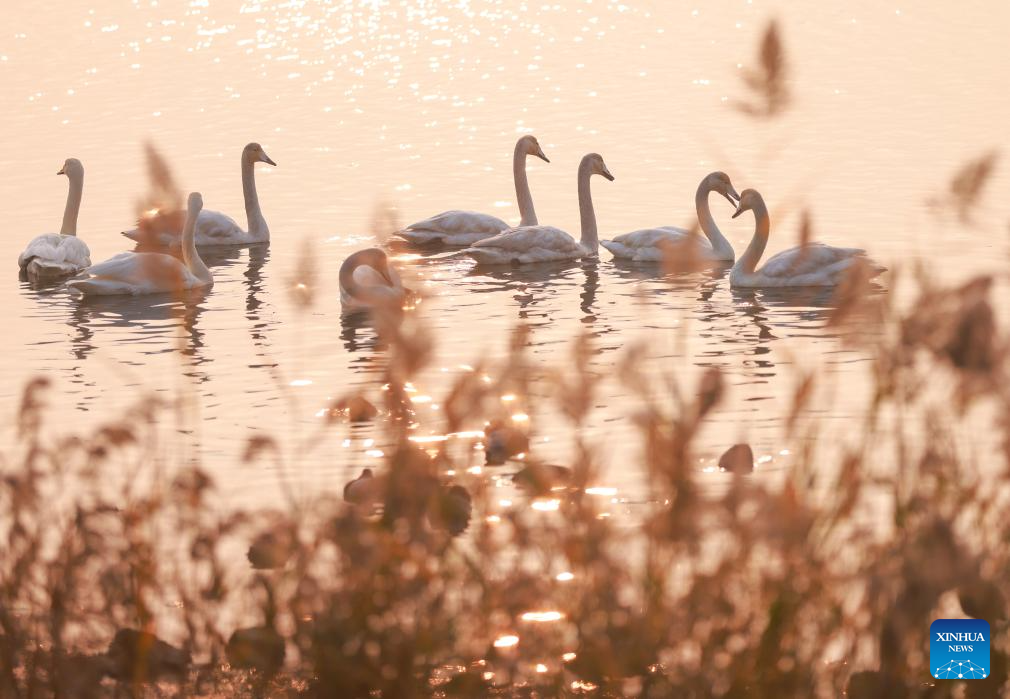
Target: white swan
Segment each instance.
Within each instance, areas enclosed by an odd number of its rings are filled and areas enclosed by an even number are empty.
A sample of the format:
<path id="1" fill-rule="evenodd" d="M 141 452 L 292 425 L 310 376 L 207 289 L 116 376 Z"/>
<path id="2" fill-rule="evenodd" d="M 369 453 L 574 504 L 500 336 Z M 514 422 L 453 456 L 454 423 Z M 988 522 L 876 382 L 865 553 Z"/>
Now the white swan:
<path id="1" fill-rule="evenodd" d="M 843 278 L 846 272 L 859 259 L 867 261 L 872 278 L 887 270 L 869 259 L 863 249 L 834 247 L 818 243 L 810 243 L 780 252 L 769 259 L 759 270 L 755 269 L 765 249 L 768 240 L 770 225 L 768 210 L 761 195 L 753 189 L 747 189 L 741 195 L 735 217 L 750 209 L 755 213 L 756 225 L 754 236 L 746 251 L 738 260 L 730 272 L 730 285 L 736 287 L 798 287 L 831 286 L 838 284 Z"/>
<path id="2" fill-rule="evenodd" d="M 249 143 L 243 149 L 241 159 L 241 172 L 248 231 L 243 230 L 235 220 L 222 213 L 206 210 L 201 212 L 196 222 L 195 241 L 198 247 L 226 245 L 245 245 L 269 242 L 269 229 L 261 210 L 255 183 L 254 164 L 259 161 L 276 167 L 275 162 L 267 155 L 258 143 Z M 181 233 L 185 218 L 185 211 L 156 209 L 146 213 L 138 222 L 138 228 L 123 232 L 123 235 L 143 245 L 159 247 L 178 247 L 181 242 Z"/>
<path id="3" fill-rule="evenodd" d="M 509 224 L 497 217 L 470 211 L 450 210 L 412 224 L 396 234 L 408 243 L 419 245 L 440 244 L 450 246 L 468 246 L 479 240 L 490 237 L 510 228 Z M 513 164 L 514 181 L 521 218 L 521 227 L 538 224 L 526 173 L 526 155 L 533 155 L 549 163 L 536 138 L 531 135 L 525 135 L 518 140 L 514 149 Z"/>
<path id="4" fill-rule="evenodd" d="M 33 239 L 19 256 L 18 263 L 20 269 L 33 279 L 51 279 L 76 274 L 91 265 L 90 251 L 87 245 L 75 235 L 83 188 L 84 169 L 79 160 L 70 157 L 56 175 L 67 175 L 69 182 L 69 190 L 60 234 L 43 234 Z"/>
<path id="5" fill-rule="evenodd" d="M 376 308 L 400 309 L 408 291 L 404 288 L 396 270 L 390 265 L 385 252 L 377 248 L 368 248 L 354 253 L 347 257 L 341 266 L 339 273 L 340 294 L 344 312 L 352 312 Z"/>
<path id="6" fill-rule="evenodd" d="M 87 276 L 67 282 L 70 288 L 84 295 L 135 295 L 168 292 L 179 292 L 183 290 L 209 286 L 213 284 L 213 277 L 197 252 L 194 239 L 195 224 L 203 205 L 201 194 L 193 192 L 188 199 L 187 214 L 182 236 L 182 261 L 170 254 L 150 252 L 123 252 L 84 271 Z"/>
<path id="7" fill-rule="evenodd" d="M 583 157 L 578 170 L 578 194 L 581 222 L 581 240 L 577 241 L 569 234 L 555 227 L 542 225 L 524 226 L 505 231 L 493 237 L 478 241 L 464 251 L 480 264 L 517 264 L 566 260 L 597 256 L 599 244 L 597 226 L 590 190 L 590 177 L 596 173 L 611 181 L 615 180 L 599 154 L 591 153 Z"/>
<path id="8" fill-rule="evenodd" d="M 696 254 L 700 260 L 733 262 L 735 255 L 732 246 L 720 231 L 711 214 L 708 199 L 709 193 L 714 191 L 720 193 L 735 207 L 739 196 L 733 187 L 729 177 L 724 172 L 713 172 L 706 176 L 698 186 L 695 198 L 696 210 L 701 229 L 707 238 L 696 237 L 691 231 L 671 226 L 644 229 L 620 235 L 612 240 L 601 240 L 600 244 L 612 253 L 615 258 L 637 261 L 662 261 L 665 249 L 684 244 L 692 237 L 697 241 Z"/>

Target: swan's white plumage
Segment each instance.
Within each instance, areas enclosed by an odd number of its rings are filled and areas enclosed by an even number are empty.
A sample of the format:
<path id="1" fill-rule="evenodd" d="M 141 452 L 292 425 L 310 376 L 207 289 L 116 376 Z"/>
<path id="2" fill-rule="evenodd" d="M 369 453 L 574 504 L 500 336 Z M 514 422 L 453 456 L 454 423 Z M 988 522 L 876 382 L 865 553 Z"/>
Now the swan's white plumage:
<path id="1" fill-rule="evenodd" d="M 887 270 L 873 261 L 863 249 L 836 247 L 814 242 L 782 251 L 768 259 L 759 270 L 756 266 L 766 246 L 770 228 L 770 220 L 766 205 L 759 193 L 754 190 L 745 190 L 742 194 L 736 217 L 748 209 L 754 211 L 756 223 L 754 236 L 748 248 L 732 268 L 729 276 L 731 286 L 748 288 L 769 287 L 806 287 L 835 286 L 841 282 L 850 268 L 859 261 L 866 261 L 871 278 Z"/>
<path id="2" fill-rule="evenodd" d="M 195 222 L 202 207 L 202 199 L 197 192 L 189 196 L 188 212 L 182 240 L 183 261 L 167 253 L 145 252 L 124 252 L 86 269 L 82 277 L 68 282 L 68 287 L 84 295 L 133 295 L 174 292 L 213 285 L 213 277 L 197 253 L 194 238 Z"/>
<path id="3" fill-rule="evenodd" d="M 868 258 L 865 250 L 853 248 L 840 248 L 818 243 L 810 243 L 805 246 L 788 249 L 773 256 L 758 270 L 749 274 L 737 269 L 731 270 L 730 281 L 732 286 L 743 287 L 777 287 L 834 286 L 841 282 L 846 272 L 860 258 L 870 261 L 874 277 L 886 269 L 875 264 Z"/>
<path id="4" fill-rule="evenodd" d="M 166 253 L 142 252 L 123 252 L 101 263 L 92 266 L 86 270 L 89 278 L 69 281 L 68 286 L 86 295 L 135 295 L 171 292 L 203 286 L 207 283 L 195 275 L 177 258 Z"/>
<path id="5" fill-rule="evenodd" d="M 42 278 L 66 276 L 76 274 L 91 265 L 90 250 L 84 242 L 75 236 L 56 234 L 45 234 L 35 237 L 20 255 L 18 261 L 19 268 L 25 271 L 31 276 Z"/>
<path id="6" fill-rule="evenodd" d="M 194 238 L 197 246 L 202 247 L 225 245 L 245 245 L 269 242 L 269 232 L 256 234 L 245 231 L 233 218 L 220 212 L 206 210 L 201 212 L 197 220 Z M 182 237 L 168 225 L 150 233 L 140 227 L 122 232 L 124 236 L 142 244 L 163 247 L 180 247 Z"/>
<path id="7" fill-rule="evenodd" d="M 427 245 L 468 246 L 480 240 L 491 237 L 510 228 L 509 224 L 497 217 L 467 210 L 450 210 L 412 224 L 397 233 L 399 238 L 412 245 Z M 529 154 L 549 162 L 535 137 L 531 135 L 524 135 L 518 139 L 513 152 L 513 178 L 521 217 L 520 226 L 534 225 L 538 223 L 526 172 L 526 159 Z"/>
<path id="8" fill-rule="evenodd" d="M 495 235 L 510 228 L 509 224 L 497 217 L 472 211 L 454 210 L 441 213 L 410 225 L 398 234 L 401 238 L 415 245 L 439 244 L 452 245 L 469 245 L 481 240 Z"/>
<path id="9" fill-rule="evenodd" d="M 668 245 L 683 245 L 692 234 L 696 241 L 699 256 L 703 259 L 714 260 L 719 259 L 708 239 L 698 233 L 670 226 L 638 230 L 617 236 L 612 240 L 601 240 L 600 244 L 616 258 L 645 262 L 657 262 L 663 260 L 663 248 Z"/>
<path id="10" fill-rule="evenodd" d="M 477 242 L 464 251 L 480 264 L 520 264 L 568 260 L 594 255 L 592 251 L 573 239 L 571 235 L 553 226 L 538 225 L 516 228 L 502 232 L 495 236 Z"/>

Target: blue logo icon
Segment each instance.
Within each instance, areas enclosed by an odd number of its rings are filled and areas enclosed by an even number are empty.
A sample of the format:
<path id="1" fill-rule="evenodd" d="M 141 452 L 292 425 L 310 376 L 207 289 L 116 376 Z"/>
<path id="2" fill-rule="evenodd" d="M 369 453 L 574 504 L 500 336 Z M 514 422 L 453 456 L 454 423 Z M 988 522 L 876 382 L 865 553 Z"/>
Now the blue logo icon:
<path id="1" fill-rule="evenodd" d="M 990 628 L 988 622 L 978 619 L 937 619 L 930 626 L 930 660 L 932 675 L 939 679 L 983 679 L 988 676 L 990 669 Z"/>

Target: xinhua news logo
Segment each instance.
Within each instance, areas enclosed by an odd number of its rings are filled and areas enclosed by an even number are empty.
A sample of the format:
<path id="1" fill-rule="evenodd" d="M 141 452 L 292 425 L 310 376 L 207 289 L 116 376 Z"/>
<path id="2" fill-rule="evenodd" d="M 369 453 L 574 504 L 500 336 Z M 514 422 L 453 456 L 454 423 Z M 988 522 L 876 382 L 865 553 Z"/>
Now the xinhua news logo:
<path id="1" fill-rule="evenodd" d="M 961 680 L 986 678 L 990 670 L 990 628 L 988 622 L 980 619 L 937 619 L 930 626 L 930 660 L 932 675 L 938 679 L 954 679 Z"/>

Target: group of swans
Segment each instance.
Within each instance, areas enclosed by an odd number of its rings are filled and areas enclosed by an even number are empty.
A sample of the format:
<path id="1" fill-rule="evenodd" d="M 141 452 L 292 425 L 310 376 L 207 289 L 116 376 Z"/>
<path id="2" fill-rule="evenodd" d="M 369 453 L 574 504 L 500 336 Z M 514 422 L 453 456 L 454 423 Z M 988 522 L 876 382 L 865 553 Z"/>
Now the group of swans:
<path id="1" fill-rule="evenodd" d="M 775 255 L 758 269 L 770 232 L 770 216 L 761 195 L 751 188 L 738 195 L 726 173 L 714 172 L 702 179 L 695 195 L 695 209 L 704 238 L 684 229 L 668 226 L 638 230 L 600 241 L 590 184 L 593 174 L 615 180 L 600 155 L 592 152 L 581 159 L 576 177 L 581 226 L 579 240 L 558 228 L 538 223 L 526 171 L 528 155 L 550 162 L 534 135 L 523 135 L 513 150 L 513 175 L 521 219 L 516 228 L 496 217 L 471 211 L 450 210 L 403 228 L 397 235 L 405 244 L 459 247 L 480 265 L 510 265 L 571 260 L 597 256 L 601 244 L 616 258 L 642 262 L 659 261 L 673 249 L 712 262 L 734 262 L 729 283 L 736 287 L 835 286 L 852 265 L 863 259 L 875 275 L 885 270 L 868 259 L 864 250 L 808 243 Z M 199 193 L 190 195 L 186 211 L 156 210 L 142 216 L 136 228 L 123 234 L 143 246 L 166 251 L 122 253 L 92 266 L 88 246 L 75 235 L 82 196 L 84 169 L 77 159 L 68 159 L 58 174 L 67 175 L 70 184 L 61 233 L 35 237 L 19 257 L 19 268 L 30 277 L 45 280 L 77 275 L 67 286 L 84 295 L 143 294 L 211 286 L 213 278 L 197 251 L 199 247 L 268 243 L 269 229 L 261 211 L 255 185 L 254 167 L 257 162 L 276 165 L 259 144 L 250 142 L 242 151 L 241 170 L 247 220 L 247 231 L 225 214 L 203 210 Z M 351 312 L 401 302 L 409 293 L 383 250 L 371 248 L 351 254 L 342 264 L 339 275 L 340 293 L 344 309 Z M 755 214 L 755 234 L 740 259 L 716 224 L 709 206 L 709 194 L 718 192 L 736 207 L 734 218 L 749 210 Z M 182 259 L 171 254 L 178 247 Z"/>
<path id="2" fill-rule="evenodd" d="M 88 246 L 75 235 L 82 196 L 84 170 L 79 160 L 70 158 L 58 173 L 69 177 L 70 189 L 60 234 L 44 234 L 33 239 L 19 257 L 19 269 L 31 279 L 45 281 L 75 276 L 66 285 L 73 291 L 85 296 L 98 295 L 133 295 L 181 291 L 213 285 L 213 277 L 198 253 L 197 247 L 248 245 L 269 242 L 269 229 L 261 210 L 255 186 L 254 165 L 258 162 L 276 165 L 257 142 L 244 146 L 241 157 L 241 170 L 248 229 L 244 230 L 231 218 L 219 212 L 203 210 L 202 196 L 196 192 L 189 194 L 186 210 L 154 210 L 143 215 L 136 228 L 122 233 L 143 248 L 161 249 L 166 251 L 125 252 L 92 266 Z M 181 253 L 181 259 L 172 253 L 177 250 Z"/>
<path id="3" fill-rule="evenodd" d="M 695 195 L 695 206 L 702 237 L 682 228 L 667 226 L 639 230 L 617 236 L 612 240 L 599 240 L 589 181 L 594 174 L 615 180 L 600 155 L 592 152 L 583 157 L 578 168 L 577 187 L 581 226 L 579 240 L 556 227 L 538 224 L 525 170 L 526 156 L 531 154 L 548 161 L 535 137 L 528 135 L 519 139 L 514 150 L 513 175 L 522 219 L 518 227 L 510 227 L 498 218 L 466 211 L 448 211 L 406 227 L 397 235 L 405 243 L 419 245 L 437 244 L 466 247 L 461 251 L 481 265 L 510 265 L 571 260 L 597 256 L 601 244 L 617 259 L 645 262 L 661 261 L 671 250 L 707 262 L 735 262 L 729 276 L 731 286 L 747 288 L 772 287 L 820 287 L 837 285 L 852 265 L 865 261 L 872 277 L 886 270 L 869 259 L 863 249 L 835 247 L 819 243 L 807 243 L 772 256 L 761 269 L 756 269 L 770 236 L 770 214 L 760 194 L 751 188 L 738 195 L 728 175 L 714 171 L 701 181 Z M 381 251 L 374 249 L 350 256 L 341 271 L 342 297 L 354 299 L 356 307 L 369 307 L 362 283 L 351 289 L 344 288 L 342 280 L 360 277 L 369 281 L 367 295 L 385 299 L 404 292 L 398 277 L 390 277 L 388 260 Z M 755 234 L 744 255 L 737 260 L 732 246 L 717 226 L 709 206 L 709 195 L 713 192 L 723 195 L 736 209 L 733 218 L 751 210 L 755 217 Z"/>

